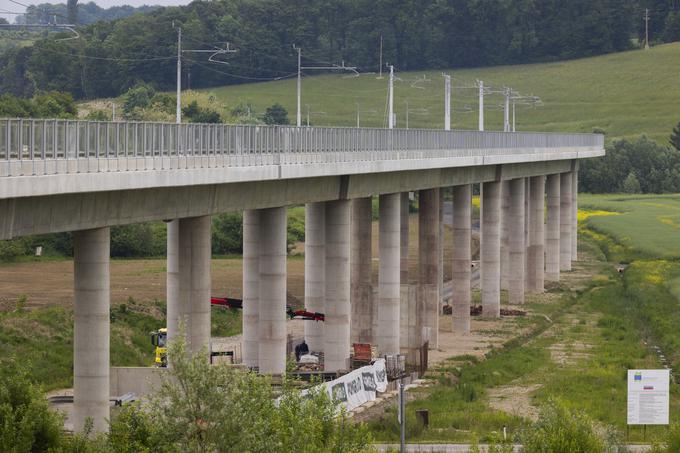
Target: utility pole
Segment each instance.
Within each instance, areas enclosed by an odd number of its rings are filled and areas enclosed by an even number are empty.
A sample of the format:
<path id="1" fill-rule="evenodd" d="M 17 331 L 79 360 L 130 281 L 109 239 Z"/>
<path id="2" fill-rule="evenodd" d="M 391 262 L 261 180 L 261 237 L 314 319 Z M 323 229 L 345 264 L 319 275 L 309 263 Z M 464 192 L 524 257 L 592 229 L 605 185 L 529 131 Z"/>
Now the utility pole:
<path id="1" fill-rule="evenodd" d="M 405 100 L 406 110 L 406 129 L 409 129 L 409 104 L 408 100 Z"/>
<path id="2" fill-rule="evenodd" d="M 643 18 L 645 21 L 645 50 L 649 50 L 650 46 L 649 45 L 649 23 L 650 17 L 648 8 L 645 9 L 645 14 Z"/>
<path id="3" fill-rule="evenodd" d="M 506 87 L 504 90 L 505 101 L 504 110 L 504 132 L 510 132 L 510 97 L 511 89 Z"/>
<path id="4" fill-rule="evenodd" d="M 400 379 L 399 386 L 399 412 L 398 410 L 400 429 L 400 452 L 405 453 L 405 417 L 405 405 L 404 384 Z"/>
<path id="5" fill-rule="evenodd" d="M 310 108 L 309 104 L 306 104 L 307 115 L 306 116 L 306 126 L 309 127 L 310 123 Z"/>
<path id="6" fill-rule="evenodd" d="M 447 132 L 451 130 L 451 76 L 444 74 L 445 87 L 444 100 L 445 119 L 444 120 L 444 128 Z"/>
<path id="7" fill-rule="evenodd" d="M 181 43 L 182 30 L 181 27 L 178 27 L 178 33 L 177 56 L 177 66 L 176 99 L 176 123 L 179 124 L 181 123 L 181 54 L 182 50 Z"/>
<path id="8" fill-rule="evenodd" d="M 383 36 L 381 33 L 380 38 L 380 48 L 379 67 L 379 77 L 377 78 L 381 79 L 383 78 L 382 74 L 382 70 L 383 62 L 382 64 L 383 56 Z"/>
<path id="9" fill-rule="evenodd" d="M 296 120 L 297 127 L 301 127 L 301 48 L 297 47 L 294 44 L 294 49 L 297 49 L 297 61 L 298 65 L 297 78 L 297 122 Z"/>
<path id="10" fill-rule="evenodd" d="M 358 75 L 360 75 L 355 67 L 345 66 L 344 60 L 341 65 L 323 66 L 302 66 L 301 61 L 301 48 L 294 45 L 292 47 L 298 51 L 297 60 L 298 64 L 297 79 L 297 119 L 296 123 L 299 128 L 302 122 L 301 107 L 301 74 L 302 70 L 344 70 L 351 71 Z"/>
<path id="11" fill-rule="evenodd" d="M 394 110 L 393 106 L 394 96 L 394 65 L 389 65 L 390 72 L 389 79 L 388 102 L 388 126 L 389 130 L 394 128 Z"/>
<path id="12" fill-rule="evenodd" d="M 512 132 L 516 132 L 516 126 L 515 117 L 516 119 L 515 112 L 515 101 L 513 98 L 512 103 Z"/>
<path id="13" fill-rule="evenodd" d="M 484 131 L 484 85 L 483 81 L 478 81 L 479 91 L 479 118 L 478 122 L 479 126 L 478 127 L 479 131 Z"/>

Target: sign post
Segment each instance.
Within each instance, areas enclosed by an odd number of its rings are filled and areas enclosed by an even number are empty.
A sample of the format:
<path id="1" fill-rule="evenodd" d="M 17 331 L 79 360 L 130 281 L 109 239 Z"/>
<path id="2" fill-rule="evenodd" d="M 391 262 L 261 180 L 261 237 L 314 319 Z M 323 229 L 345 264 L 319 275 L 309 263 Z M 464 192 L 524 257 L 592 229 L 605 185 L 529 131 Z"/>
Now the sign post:
<path id="1" fill-rule="evenodd" d="M 669 394 L 670 370 L 664 369 L 662 370 L 628 370 L 627 422 L 628 425 L 642 425 L 645 433 L 647 425 L 669 425 Z"/>

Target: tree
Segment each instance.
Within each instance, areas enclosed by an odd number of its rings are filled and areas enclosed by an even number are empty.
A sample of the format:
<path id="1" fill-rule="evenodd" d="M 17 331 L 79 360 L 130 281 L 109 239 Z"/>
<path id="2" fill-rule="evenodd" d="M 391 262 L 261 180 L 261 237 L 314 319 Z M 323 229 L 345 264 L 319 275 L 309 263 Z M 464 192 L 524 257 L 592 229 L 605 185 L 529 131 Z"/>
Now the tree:
<path id="1" fill-rule="evenodd" d="M 210 365 L 206 359 L 207 351 L 191 356 L 182 340 L 169 344 L 169 355 L 172 359 L 172 367 L 164 373 L 160 387 L 144 404 L 130 407 L 111 426 L 110 445 L 114 451 L 175 451 L 198 452 L 214 451 L 227 452 L 267 452 L 280 453 L 293 451 L 306 452 L 355 452 L 367 449 L 371 438 L 364 426 L 348 421 L 343 412 L 339 412 L 326 391 L 313 390 L 305 397 L 285 380 L 280 395 L 276 395 L 268 378 L 224 365 Z"/>
<path id="2" fill-rule="evenodd" d="M 155 94 L 155 90 L 150 85 L 140 82 L 128 90 L 123 96 L 123 113 L 126 119 L 138 119 L 139 113 L 140 110 L 148 107 L 151 103 L 152 98 Z"/>
<path id="3" fill-rule="evenodd" d="M 267 108 L 263 116 L 263 123 L 270 125 L 285 125 L 290 124 L 288 117 L 288 112 L 280 103 L 276 103 L 271 106 Z"/>
<path id="4" fill-rule="evenodd" d="M 628 175 L 624 181 L 622 185 L 622 192 L 630 194 L 636 194 L 641 192 L 640 183 L 632 170 Z"/>
<path id="5" fill-rule="evenodd" d="M 680 151 L 680 121 L 673 129 L 672 133 L 670 137 L 670 143 L 676 150 Z"/>
<path id="6" fill-rule="evenodd" d="M 77 7 L 78 0 L 67 0 L 67 12 L 69 24 L 77 24 L 78 20 L 78 5 Z"/>

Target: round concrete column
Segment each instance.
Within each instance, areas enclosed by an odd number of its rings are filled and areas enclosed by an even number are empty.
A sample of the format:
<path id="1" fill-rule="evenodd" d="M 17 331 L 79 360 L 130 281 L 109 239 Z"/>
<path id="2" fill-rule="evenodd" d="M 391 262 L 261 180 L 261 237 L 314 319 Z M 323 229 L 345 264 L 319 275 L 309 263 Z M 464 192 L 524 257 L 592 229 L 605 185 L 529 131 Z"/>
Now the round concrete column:
<path id="1" fill-rule="evenodd" d="M 179 285 L 179 220 L 173 220 L 166 223 L 167 232 L 166 273 L 166 319 L 167 335 L 168 341 L 174 340 L 178 334 L 179 326 L 180 308 Z"/>
<path id="2" fill-rule="evenodd" d="M 347 370 L 350 353 L 350 316 L 351 312 L 350 301 L 350 214 L 351 201 L 347 200 L 326 201 L 325 214 L 326 246 L 325 261 L 325 295 L 324 358 L 324 367 L 325 371 Z"/>
<path id="3" fill-rule="evenodd" d="M 318 202 L 306 204 L 305 231 L 305 309 L 311 312 L 324 312 L 325 270 L 326 255 L 325 250 L 326 239 L 325 234 L 325 203 Z M 311 351 L 322 351 L 324 347 L 324 323 L 314 321 L 304 322 L 305 341 Z"/>
<path id="4" fill-rule="evenodd" d="M 545 264 L 545 249 L 544 245 L 545 235 L 544 227 L 545 205 L 545 176 L 531 177 L 530 205 L 531 210 L 530 219 L 530 243 L 528 249 L 528 261 L 527 265 L 528 281 L 528 290 L 533 292 L 540 293 L 544 292 Z"/>
<path id="5" fill-rule="evenodd" d="M 472 185 L 454 186 L 453 191 L 453 269 L 452 277 L 453 291 L 453 332 L 459 334 L 470 334 L 471 273 L 471 237 Z"/>
<path id="6" fill-rule="evenodd" d="M 524 222 L 525 240 L 525 260 L 524 265 L 525 285 L 525 289 L 528 288 L 529 273 L 528 268 L 529 252 L 529 248 L 531 241 L 530 236 L 531 212 L 530 205 L 531 183 L 531 178 L 526 176 L 525 181 L 525 218 Z"/>
<path id="7" fill-rule="evenodd" d="M 194 354 L 199 352 L 204 348 L 210 348 L 211 308 L 210 300 L 211 294 L 211 216 L 202 216 L 201 217 L 185 218 L 179 220 L 179 271 L 180 321 L 183 321 L 186 332 L 187 350 Z"/>
<path id="8" fill-rule="evenodd" d="M 260 210 L 260 233 L 259 283 L 259 345 L 258 356 L 260 373 L 275 374 L 284 374 L 286 365 L 286 258 L 287 254 L 286 241 L 287 226 L 286 221 L 286 207 L 264 209 Z"/>
<path id="9" fill-rule="evenodd" d="M 500 318 L 500 228 L 501 206 L 501 182 L 487 182 L 482 184 L 482 195 L 481 208 L 482 212 L 481 235 L 481 248 L 482 296 L 483 316 L 490 318 Z"/>
<path id="10" fill-rule="evenodd" d="M 560 271 L 571 271 L 572 251 L 572 174 L 569 172 L 560 174 Z"/>
<path id="11" fill-rule="evenodd" d="M 401 193 L 381 195 L 379 203 L 379 274 L 378 283 L 379 289 L 377 342 L 380 355 L 391 355 L 400 353 L 400 223 L 400 215 Z"/>
<path id="12" fill-rule="evenodd" d="M 94 432 L 108 431 L 108 421 L 110 414 L 109 391 L 110 343 L 110 279 L 109 274 L 110 232 L 109 227 L 73 232 L 74 252 L 74 391 L 73 424 L 74 431 L 79 432 L 83 430 L 87 417 L 92 418 Z"/>
<path id="13" fill-rule="evenodd" d="M 509 289 L 509 241 L 510 195 L 510 181 L 501 181 L 501 192 L 500 243 L 500 270 L 501 280 L 500 287 L 503 291 Z"/>
<path id="14" fill-rule="evenodd" d="M 552 174 L 547 176 L 546 181 L 547 211 L 546 237 L 545 258 L 545 279 L 549 281 L 559 281 L 560 277 L 560 174 Z"/>
<path id="15" fill-rule="evenodd" d="M 243 328 L 242 337 L 242 344 L 243 364 L 249 368 L 258 367 L 259 331 L 259 282 L 260 224 L 260 210 L 246 210 L 243 214 L 243 293 L 242 324 Z"/>
<path id="16" fill-rule="evenodd" d="M 508 295 L 510 304 L 524 304 L 525 277 L 524 273 L 526 249 L 525 240 L 526 236 L 525 229 L 525 178 L 515 179 L 510 181 L 509 188 L 510 207 L 508 213 L 508 243 L 509 255 L 508 278 Z"/>
<path id="17" fill-rule="evenodd" d="M 410 227 L 409 222 L 409 192 L 402 192 L 401 196 L 400 217 L 401 221 L 400 240 L 400 279 L 402 285 L 409 285 L 409 231 Z"/>
<path id="18" fill-rule="evenodd" d="M 416 315 L 418 327 L 422 336 L 421 341 L 430 341 L 430 347 L 436 348 L 438 344 L 439 283 L 440 273 L 440 251 L 441 247 L 440 238 L 440 189 L 429 189 L 419 191 L 419 226 L 418 231 L 419 239 L 418 243 L 419 255 L 419 280 L 418 301 Z"/>
<path id="19" fill-rule="evenodd" d="M 372 197 L 355 199 L 352 202 L 351 235 L 350 245 L 351 249 L 350 261 L 351 297 L 351 308 L 352 312 L 351 323 L 351 343 L 373 343 L 373 323 L 374 313 L 372 289 Z"/>
<path id="20" fill-rule="evenodd" d="M 578 238 L 578 170 L 574 170 L 572 173 L 572 218 L 572 261 L 578 261 L 578 248 L 577 244 Z"/>

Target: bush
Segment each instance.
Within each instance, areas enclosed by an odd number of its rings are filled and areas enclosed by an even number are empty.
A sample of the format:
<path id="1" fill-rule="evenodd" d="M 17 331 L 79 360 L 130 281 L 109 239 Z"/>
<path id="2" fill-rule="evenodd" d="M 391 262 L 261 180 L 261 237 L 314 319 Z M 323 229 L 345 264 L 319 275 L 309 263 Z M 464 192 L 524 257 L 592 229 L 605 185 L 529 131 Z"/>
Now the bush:
<path id="1" fill-rule="evenodd" d="M 111 257 L 144 257 L 164 255 L 166 245 L 165 228 L 164 224 L 158 222 L 156 223 L 146 223 L 125 225 L 111 228 Z"/>
<path id="2" fill-rule="evenodd" d="M 553 400 L 542 407 L 538 420 L 521 436 L 525 453 L 571 453 L 575 452 L 592 453 L 613 453 L 625 451 L 621 445 L 617 434 L 610 430 L 597 429 L 593 421 L 583 412 L 570 410 L 557 401 Z"/>
<path id="3" fill-rule="evenodd" d="M 25 239 L 21 238 L 10 240 L 0 240 L 0 260 L 5 261 L 12 261 L 18 257 L 27 254 L 27 249 Z"/>
<path id="4" fill-rule="evenodd" d="M 285 125 L 290 124 L 288 117 L 288 112 L 280 103 L 276 103 L 271 106 L 267 108 L 262 118 L 263 122 L 269 125 Z"/>
<path id="5" fill-rule="evenodd" d="M 159 390 L 143 405 L 131 406 L 112 424 L 109 445 L 113 451 L 132 452 L 160 451 L 283 452 L 295 451 L 308 452 L 351 452 L 364 450 L 369 446 L 370 438 L 364 426 L 350 422 L 342 413 L 338 414 L 335 406 L 326 392 L 310 392 L 306 397 L 284 381 L 283 389 L 277 400 L 270 382 L 266 378 L 225 365 L 211 366 L 205 358 L 206 351 L 190 357 L 183 342 L 170 343 L 169 352 L 173 366 L 164 374 Z"/>
<path id="6" fill-rule="evenodd" d="M 142 82 L 139 82 L 128 90 L 123 96 L 123 113 L 125 118 L 131 120 L 140 120 L 140 110 L 150 107 L 151 101 L 155 94 L 155 90 L 149 85 Z"/>
<path id="7" fill-rule="evenodd" d="M 189 122 L 198 123 L 222 123 L 222 118 L 218 112 L 210 108 L 199 106 L 198 102 L 194 100 L 185 107 L 182 108 L 182 113 Z"/>
<path id="8" fill-rule="evenodd" d="M 21 453 L 26 452 L 45 452 L 58 449 L 61 442 L 62 416 L 50 410 L 47 402 L 41 390 L 29 377 L 28 369 L 12 358 L 4 361 L 0 367 L 0 451 Z"/>

